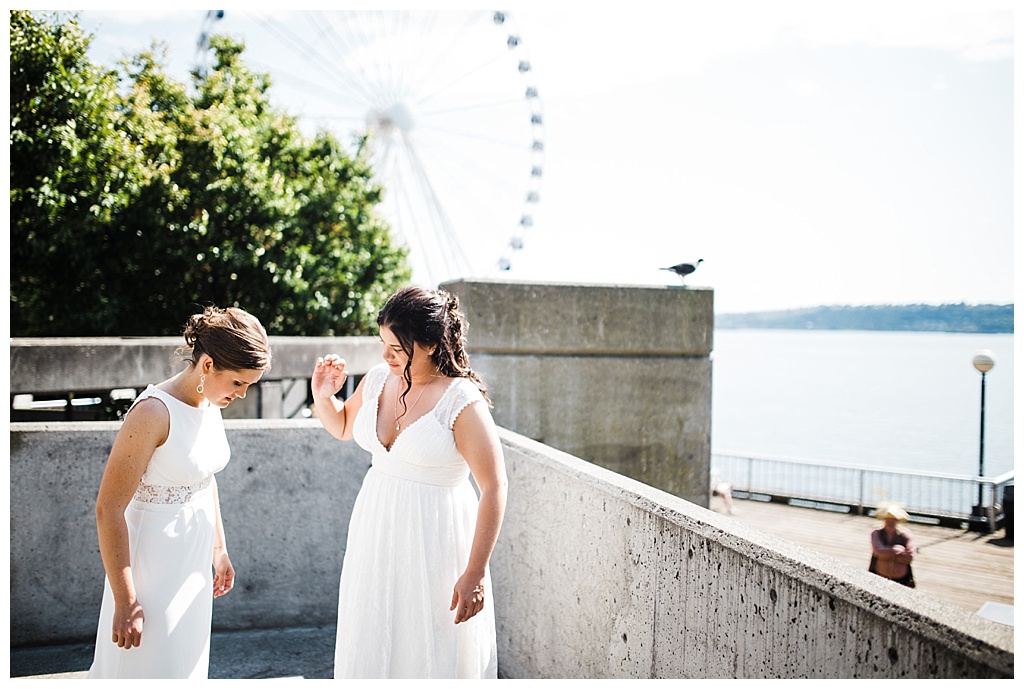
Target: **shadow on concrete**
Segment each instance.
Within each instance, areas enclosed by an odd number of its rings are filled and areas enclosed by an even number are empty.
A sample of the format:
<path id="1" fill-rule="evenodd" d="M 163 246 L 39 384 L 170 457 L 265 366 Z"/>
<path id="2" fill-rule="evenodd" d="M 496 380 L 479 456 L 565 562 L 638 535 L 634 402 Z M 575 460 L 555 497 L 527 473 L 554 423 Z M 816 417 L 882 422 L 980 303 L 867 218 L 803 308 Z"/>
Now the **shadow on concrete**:
<path id="1" fill-rule="evenodd" d="M 246 679 L 299 677 L 309 679 L 331 679 L 333 674 L 335 626 L 311 628 L 239 631 L 213 633 L 211 642 L 209 679 Z M 91 642 L 67 645 L 11 649 L 10 660 L 10 677 L 84 677 L 92 663 L 94 646 Z"/>

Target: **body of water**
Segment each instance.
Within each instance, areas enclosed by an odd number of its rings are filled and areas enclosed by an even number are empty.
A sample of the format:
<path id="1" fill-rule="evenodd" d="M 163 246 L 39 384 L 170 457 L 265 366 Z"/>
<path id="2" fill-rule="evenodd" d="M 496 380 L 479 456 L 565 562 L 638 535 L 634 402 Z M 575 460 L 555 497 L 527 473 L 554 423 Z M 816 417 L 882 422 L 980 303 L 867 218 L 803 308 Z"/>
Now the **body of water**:
<path id="1" fill-rule="evenodd" d="M 748 453 L 975 476 L 979 465 L 981 398 L 981 375 L 971 363 L 976 352 L 984 348 L 994 352 L 995 366 L 986 376 L 984 475 L 995 476 L 1013 469 L 1013 335 L 854 331 L 736 330 L 716 329 L 713 355 L 712 448 L 715 453 Z"/>

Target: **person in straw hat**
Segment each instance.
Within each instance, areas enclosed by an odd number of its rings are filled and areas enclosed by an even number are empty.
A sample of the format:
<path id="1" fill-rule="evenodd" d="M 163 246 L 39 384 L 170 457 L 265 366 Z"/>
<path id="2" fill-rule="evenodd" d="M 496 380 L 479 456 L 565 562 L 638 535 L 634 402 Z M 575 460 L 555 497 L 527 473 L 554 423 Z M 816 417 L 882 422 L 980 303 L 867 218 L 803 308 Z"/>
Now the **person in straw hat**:
<path id="1" fill-rule="evenodd" d="M 883 526 L 871 532 L 872 555 L 869 567 L 869 571 L 906 586 L 913 588 L 915 584 L 911 564 L 915 554 L 915 549 L 911 533 L 899 524 L 909 520 L 909 516 L 905 510 L 897 505 L 888 505 L 876 510 L 875 517 L 884 520 Z"/>

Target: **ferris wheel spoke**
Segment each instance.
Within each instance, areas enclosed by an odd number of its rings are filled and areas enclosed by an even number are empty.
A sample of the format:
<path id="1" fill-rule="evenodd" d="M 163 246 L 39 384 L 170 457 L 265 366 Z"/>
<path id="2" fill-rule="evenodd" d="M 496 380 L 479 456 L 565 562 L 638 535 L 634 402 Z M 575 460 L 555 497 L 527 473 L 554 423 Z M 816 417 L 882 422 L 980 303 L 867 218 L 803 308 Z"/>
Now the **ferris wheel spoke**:
<path id="1" fill-rule="evenodd" d="M 502 109 L 514 106 L 522 106 L 523 102 L 523 98 L 510 98 L 512 99 L 496 100 L 492 101 L 462 104 L 445 108 L 441 108 L 434 110 L 420 110 L 421 117 L 425 118 L 471 112 L 473 111 Z"/>
<path id="2" fill-rule="evenodd" d="M 432 284 L 441 281 L 443 276 L 458 274 L 467 270 L 470 264 L 457 240 L 449 219 L 415 153 L 412 142 L 393 143 L 390 139 L 381 150 L 381 158 L 388 175 L 394 182 L 391 192 L 385 191 L 384 203 L 397 220 L 397 225 L 402 228 L 400 238 L 407 246 L 419 248 L 418 252 L 411 257 L 419 270 Z"/>
<path id="3" fill-rule="evenodd" d="M 303 41 L 298 35 L 279 20 L 259 15 L 254 15 L 257 22 L 264 27 L 267 37 L 302 60 L 301 65 L 315 67 L 315 72 L 323 75 L 323 80 L 315 82 L 309 93 L 315 94 L 320 98 L 327 96 L 333 96 L 346 100 L 356 107 L 372 98 L 373 92 L 358 81 L 350 78 L 338 70 L 337 63 L 311 46 L 308 41 Z M 274 66 L 263 64 L 272 75 L 285 77 L 293 84 L 308 84 L 315 75 L 301 77 Z"/>
<path id="4" fill-rule="evenodd" d="M 480 23 L 481 13 L 470 13 L 460 25 L 452 25 L 450 19 L 444 13 L 428 12 L 420 15 L 417 39 L 407 42 L 405 47 L 408 51 L 405 59 L 396 61 L 410 69 L 402 75 L 403 95 L 416 93 L 422 90 L 422 85 L 432 82 L 434 75 L 444 74 L 450 71 L 449 65 L 461 62 L 452 56 L 465 44 L 466 38 L 473 35 L 474 26 Z M 422 102 L 425 98 L 418 96 L 417 103 Z"/>
<path id="5" fill-rule="evenodd" d="M 448 215 L 440 201 L 429 176 L 425 171 L 414 144 L 405 137 L 405 150 L 408 156 L 412 173 L 416 176 L 417 183 L 416 187 L 421 191 L 422 199 L 428 211 L 434 218 L 440 231 L 440 237 L 449 250 L 452 260 L 450 266 L 468 267 L 470 263 L 462 248 Z"/>
<path id="6" fill-rule="evenodd" d="M 424 125 L 420 129 L 424 131 L 428 131 L 435 134 L 447 136 L 467 142 L 485 143 L 488 144 L 526 152 L 530 150 L 530 146 L 523 144 L 522 141 L 515 141 L 507 138 L 499 139 L 489 133 L 477 133 L 445 128 L 438 126 L 435 127 Z"/>

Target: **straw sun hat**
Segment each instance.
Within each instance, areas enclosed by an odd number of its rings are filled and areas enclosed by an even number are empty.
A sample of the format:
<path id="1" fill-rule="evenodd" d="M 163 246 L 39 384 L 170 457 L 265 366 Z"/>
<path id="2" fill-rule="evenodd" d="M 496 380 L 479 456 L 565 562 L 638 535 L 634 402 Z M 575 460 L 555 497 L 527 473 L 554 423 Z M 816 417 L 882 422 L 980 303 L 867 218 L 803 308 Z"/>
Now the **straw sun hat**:
<path id="1" fill-rule="evenodd" d="M 891 517 L 901 522 L 909 520 L 909 515 L 904 509 L 897 505 L 891 504 L 882 507 L 875 512 L 875 517 L 879 519 L 885 519 Z"/>

